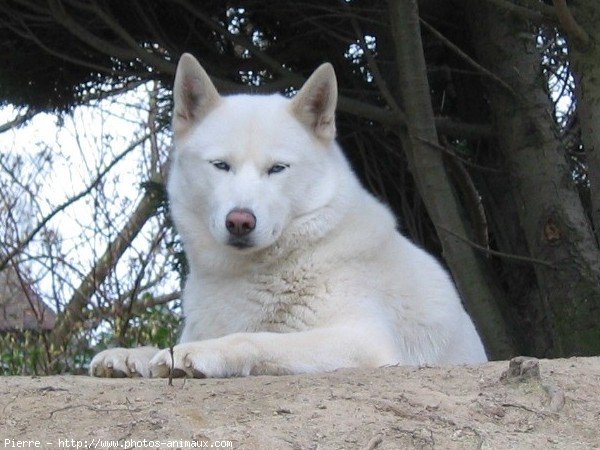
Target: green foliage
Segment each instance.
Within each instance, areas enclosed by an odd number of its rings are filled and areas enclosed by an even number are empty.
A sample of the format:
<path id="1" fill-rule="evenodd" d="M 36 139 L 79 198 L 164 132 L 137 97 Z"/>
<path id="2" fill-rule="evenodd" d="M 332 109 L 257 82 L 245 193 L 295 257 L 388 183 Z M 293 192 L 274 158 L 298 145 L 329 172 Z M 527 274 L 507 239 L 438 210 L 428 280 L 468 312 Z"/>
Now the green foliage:
<path id="1" fill-rule="evenodd" d="M 176 342 L 181 321 L 179 305 L 176 301 L 173 305 L 166 304 L 156 305 L 144 308 L 139 315 L 129 318 L 117 317 L 108 330 L 99 334 L 98 343 L 95 347 L 96 352 L 114 346 L 132 347 L 136 346 L 149 345 L 165 348 Z M 144 296 L 143 301 L 147 302 L 152 300 L 150 296 Z"/>
<path id="2" fill-rule="evenodd" d="M 28 375 L 35 375 L 42 374 L 47 372 L 47 345 L 46 336 L 29 330 L 23 331 L 11 331 L 0 334 L 0 375 L 15 375 L 19 374 Z"/>
<path id="3" fill-rule="evenodd" d="M 139 309 L 139 314 L 128 318 L 120 316 L 103 321 L 96 329 L 74 334 L 67 348 L 57 349 L 50 343 L 48 334 L 29 331 L 11 331 L 0 334 L 0 375 L 48 375 L 67 372 L 74 374 L 86 374 L 90 361 L 96 353 L 107 348 L 116 346 L 131 347 L 147 345 L 165 348 L 176 343 L 181 320 L 179 300 L 168 304 L 154 305 Z M 153 300 L 151 296 L 147 295 L 139 300 L 140 304 L 149 303 Z"/>

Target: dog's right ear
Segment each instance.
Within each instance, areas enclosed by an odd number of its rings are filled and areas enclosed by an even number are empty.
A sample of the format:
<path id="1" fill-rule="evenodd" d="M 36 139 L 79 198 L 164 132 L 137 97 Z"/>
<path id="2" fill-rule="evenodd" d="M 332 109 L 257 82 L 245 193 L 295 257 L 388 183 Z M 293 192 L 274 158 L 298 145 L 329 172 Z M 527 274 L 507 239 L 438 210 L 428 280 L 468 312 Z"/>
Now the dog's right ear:
<path id="1" fill-rule="evenodd" d="M 220 97 L 216 89 L 205 70 L 204 70 L 195 57 L 188 53 L 184 53 L 181 57 L 178 64 L 175 77 L 173 92 L 174 97 L 173 130 L 176 135 L 183 134 L 204 117 L 219 103 Z"/>
<path id="2" fill-rule="evenodd" d="M 293 99 L 291 101 L 291 105 L 292 111 L 300 121 L 313 131 L 317 137 L 326 141 L 330 141 L 334 139 L 336 134 L 335 117 L 335 113 L 337 102 L 337 83 L 335 73 L 332 65 L 328 63 L 324 63 L 316 69 Z"/>

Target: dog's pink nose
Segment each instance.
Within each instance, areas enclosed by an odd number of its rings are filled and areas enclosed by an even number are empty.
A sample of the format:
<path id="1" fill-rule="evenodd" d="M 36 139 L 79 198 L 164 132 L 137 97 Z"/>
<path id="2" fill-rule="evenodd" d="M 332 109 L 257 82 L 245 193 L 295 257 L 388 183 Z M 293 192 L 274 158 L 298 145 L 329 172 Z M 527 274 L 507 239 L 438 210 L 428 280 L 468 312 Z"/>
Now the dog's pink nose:
<path id="1" fill-rule="evenodd" d="M 256 218 L 250 210 L 235 208 L 228 213 L 226 217 L 226 227 L 232 235 L 240 237 L 248 234 L 256 227 Z"/>

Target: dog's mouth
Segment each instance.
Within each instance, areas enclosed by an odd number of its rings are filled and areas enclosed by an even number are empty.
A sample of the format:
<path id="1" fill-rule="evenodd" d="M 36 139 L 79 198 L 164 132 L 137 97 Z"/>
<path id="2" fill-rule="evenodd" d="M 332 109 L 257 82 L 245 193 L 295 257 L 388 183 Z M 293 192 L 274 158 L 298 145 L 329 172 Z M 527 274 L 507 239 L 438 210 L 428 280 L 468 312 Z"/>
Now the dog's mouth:
<path id="1" fill-rule="evenodd" d="M 231 237 L 228 241 L 228 245 L 234 247 L 239 250 L 242 250 L 254 247 L 254 244 L 248 239 Z"/>

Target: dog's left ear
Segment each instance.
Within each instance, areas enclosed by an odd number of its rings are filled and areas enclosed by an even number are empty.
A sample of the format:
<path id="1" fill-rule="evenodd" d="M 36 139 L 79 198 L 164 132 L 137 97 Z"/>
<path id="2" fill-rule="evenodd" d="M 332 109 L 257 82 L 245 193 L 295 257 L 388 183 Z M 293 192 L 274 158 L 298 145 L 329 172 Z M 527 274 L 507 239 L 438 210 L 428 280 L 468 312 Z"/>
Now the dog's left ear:
<path id="1" fill-rule="evenodd" d="M 291 109 L 294 114 L 299 120 L 313 131 L 318 138 L 326 141 L 330 141 L 334 139 L 336 134 L 335 119 L 335 111 L 337 103 L 337 83 L 335 73 L 333 67 L 330 63 L 325 63 L 317 68 L 291 102 Z"/>
<path id="2" fill-rule="evenodd" d="M 193 125 L 199 121 L 209 113 L 219 102 L 221 98 L 206 72 L 202 67 L 195 57 L 190 54 L 186 53 L 181 56 L 177 67 L 173 91 L 174 101 L 173 124 L 173 130 L 176 135 L 184 133 Z"/>

